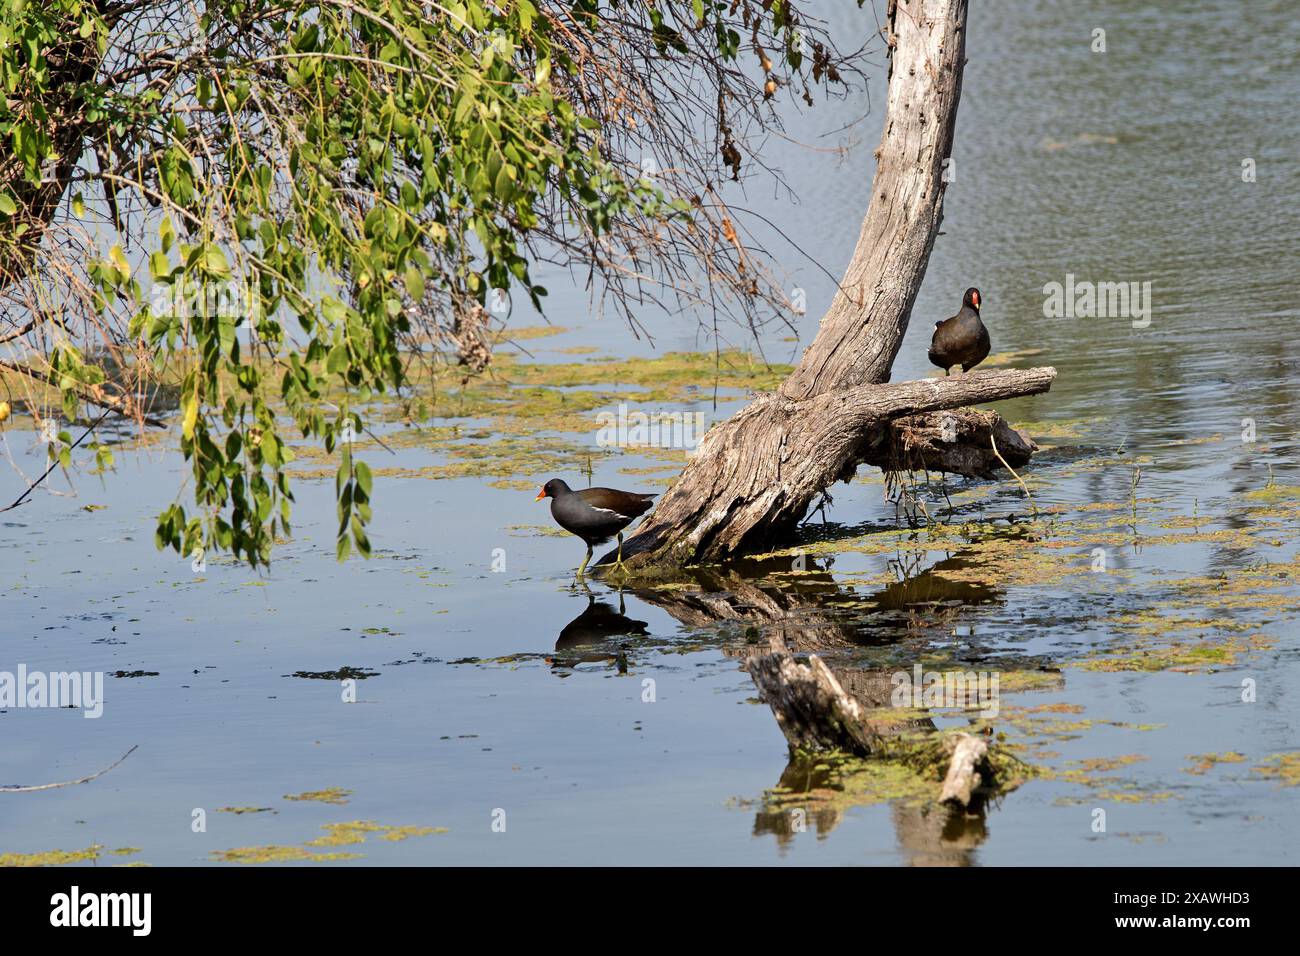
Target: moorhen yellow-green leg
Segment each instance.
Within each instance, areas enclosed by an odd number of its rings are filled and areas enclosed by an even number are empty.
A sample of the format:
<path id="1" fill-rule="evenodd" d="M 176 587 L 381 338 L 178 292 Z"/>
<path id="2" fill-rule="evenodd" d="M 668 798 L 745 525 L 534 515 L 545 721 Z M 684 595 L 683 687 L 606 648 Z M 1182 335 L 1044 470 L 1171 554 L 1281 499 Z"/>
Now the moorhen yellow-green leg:
<path id="1" fill-rule="evenodd" d="M 621 551 L 623 540 L 623 535 L 621 531 L 617 535 L 617 552 L 615 565 L 615 569 L 626 576 L 627 572 L 625 567 L 621 559 Z"/>

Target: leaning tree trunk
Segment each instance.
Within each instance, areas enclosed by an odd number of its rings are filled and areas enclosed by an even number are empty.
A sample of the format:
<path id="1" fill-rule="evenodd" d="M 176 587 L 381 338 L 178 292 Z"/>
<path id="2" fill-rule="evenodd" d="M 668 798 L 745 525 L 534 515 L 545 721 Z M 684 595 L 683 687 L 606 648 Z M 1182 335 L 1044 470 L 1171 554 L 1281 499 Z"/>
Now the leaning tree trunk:
<path id="1" fill-rule="evenodd" d="M 785 383 L 707 433 L 684 472 L 622 551 L 626 562 L 635 567 L 713 562 L 775 541 L 801 521 L 813 499 L 836 480 L 851 478 L 861 462 L 898 467 L 900 446 L 918 467 L 971 475 L 989 473 L 1002 458 L 1014 466 L 1025 463 L 1034 446 L 993 413 L 944 412 L 961 406 L 1047 391 L 1055 369 L 984 371 L 963 376 L 887 385 L 942 217 L 943 161 L 951 152 L 964 59 L 967 0 L 890 0 L 887 38 L 892 49 L 886 116 L 868 210 L 852 260 L 815 339 Z"/>

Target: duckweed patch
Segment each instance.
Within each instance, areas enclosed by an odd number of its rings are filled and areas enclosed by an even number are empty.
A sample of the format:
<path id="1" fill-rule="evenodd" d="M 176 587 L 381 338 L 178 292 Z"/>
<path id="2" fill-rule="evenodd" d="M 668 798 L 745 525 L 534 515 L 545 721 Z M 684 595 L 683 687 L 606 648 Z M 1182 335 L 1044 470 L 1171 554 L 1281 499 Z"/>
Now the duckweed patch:
<path id="1" fill-rule="evenodd" d="M 809 786 L 797 788 L 782 785 L 765 791 L 761 802 L 768 813 L 802 805 L 818 812 L 829 810 L 837 812 L 853 807 L 868 806 L 889 802 L 910 806 L 937 805 L 952 755 L 944 740 L 949 734 L 932 732 L 904 733 L 886 738 L 881 753 L 865 758 L 839 753 L 797 755 L 793 766 L 804 765 Z M 1002 742 L 991 745 L 983 771 L 984 783 L 983 795 L 1009 793 L 1040 772 Z M 800 776 L 788 770 L 782 781 Z"/>
<path id="2" fill-rule="evenodd" d="M 570 535 L 564 529 L 548 525 L 511 525 L 506 528 L 507 532 L 516 537 L 566 537 Z"/>
<path id="3" fill-rule="evenodd" d="M 258 846 L 240 847 L 212 852 L 209 857 L 216 862 L 250 864 L 316 862 L 328 862 L 359 859 L 362 855 L 348 852 L 337 852 L 319 853 L 297 846 L 271 844 Z"/>
<path id="4" fill-rule="evenodd" d="M 1162 803 L 1177 797 L 1172 791 L 1150 790 L 1144 789 L 1135 783 L 1123 787 L 1098 789 L 1084 797 L 1062 797 L 1055 801 L 1058 805 L 1078 805 L 1096 802 L 1106 802 L 1127 804 Z"/>
<path id="5" fill-rule="evenodd" d="M 1110 672 L 1149 672 L 1168 671 L 1190 673 L 1218 670 L 1235 666 L 1241 656 L 1271 647 L 1275 641 L 1263 635 L 1253 635 L 1249 637 L 1211 640 L 1199 643 L 1159 640 L 1130 645 L 1122 649 L 1109 649 L 1089 658 L 1067 664 L 1083 670 Z"/>
<path id="6" fill-rule="evenodd" d="M 542 325 L 511 328 L 505 328 L 495 331 L 491 336 L 493 343 L 506 343 L 512 341 L 526 341 L 555 336 L 569 331 L 566 327 L 551 325 Z"/>
<path id="7" fill-rule="evenodd" d="M 449 832 L 447 828 L 415 825 L 399 826 L 380 824 L 370 821 L 352 821 L 348 822 L 326 824 L 321 828 L 326 831 L 326 835 L 307 842 L 306 847 L 327 847 L 363 844 L 370 834 L 380 834 L 380 839 L 390 842 L 402 841 L 411 837 L 437 834 Z"/>
<path id="8" fill-rule="evenodd" d="M 1268 758 L 1260 765 L 1252 768 L 1252 773 L 1264 778 L 1278 783 L 1285 787 L 1300 786 L 1300 751 L 1293 751 L 1274 755 Z"/>
<path id="9" fill-rule="evenodd" d="M 82 850 L 67 851 L 59 849 L 28 854 L 22 853 L 0 853 L 0 867 L 35 867 L 58 866 L 79 863 L 93 862 L 98 860 L 104 848 L 98 844 L 94 844 Z"/>
<path id="10" fill-rule="evenodd" d="M 770 812 L 801 806 L 840 811 L 854 807 L 897 801 L 910 805 L 923 805 L 937 800 L 940 790 L 939 784 L 924 778 L 903 761 L 859 758 L 841 754 L 820 755 L 815 769 L 819 771 L 817 784 L 802 791 L 776 787 L 764 792 L 762 800 L 764 808 Z"/>
<path id="11" fill-rule="evenodd" d="M 500 489 L 526 490 L 523 476 L 588 471 L 596 460 L 629 452 L 679 464 L 686 462 L 686 449 L 653 446 L 621 448 L 576 439 L 607 426 L 597 412 L 631 404 L 652 422 L 716 398 L 738 400 L 753 392 L 773 389 L 790 371 L 790 366 L 762 364 L 740 349 L 718 353 L 669 353 L 652 358 L 549 363 L 530 362 L 510 353 L 499 354 L 488 376 L 467 380 L 444 371 L 424 371 L 413 378 L 410 397 L 404 403 L 369 406 L 364 415 L 373 426 L 390 425 L 381 435 L 359 434 L 353 452 L 369 456 L 375 478 L 484 478 Z M 334 456 L 309 443 L 294 444 L 296 462 L 286 470 L 297 479 L 315 480 L 335 477 Z M 385 453 L 379 441 L 390 450 L 422 449 L 441 458 L 434 464 L 384 465 L 373 457 Z M 672 478 L 667 475 L 648 480 L 650 484 L 666 485 Z"/>
<path id="12" fill-rule="evenodd" d="M 285 795 L 283 799 L 298 802 L 319 802 L 334 805 L 342 805 L 347 803 L 352 791 L 348 789 L 337 787 L 332 787 L 323 790 L 311 791 L 293 795 Z"/>
<path id="13" fill-rule="evenodd" d="M 1272 484 L 1263 488 L 1246 493 L 1244 497 L 1250 502 L 1268 502 L 1272 503 L 1286 501 L 1293 501 L 1300 504 L 1300 486 Z"/>
<path id="14" fill-rule="evenodd" d="M 1196 775 L 1203 775 L 1220 764 L 1242 763 L 1248 759 L 1246 755 L 1233 751 L 1222 753 L 1191 754 L 1186 758 L 1196 762 L 1191 766 L 1183 768 L 1186 773 Z"/>

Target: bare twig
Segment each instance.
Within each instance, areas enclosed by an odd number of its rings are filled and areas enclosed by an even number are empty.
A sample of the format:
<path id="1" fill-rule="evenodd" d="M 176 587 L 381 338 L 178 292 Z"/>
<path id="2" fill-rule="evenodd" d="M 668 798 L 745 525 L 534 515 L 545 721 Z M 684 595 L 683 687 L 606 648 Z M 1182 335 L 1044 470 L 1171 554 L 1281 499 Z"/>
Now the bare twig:
<path id="1" fill-rule="evenodd" d="M 1038 510 L 1030 492 L 1026 484 L 1018 474 L 1006 461 L 998 450 L 995 438 L 990 434 L 990 440 L 993 451 L 997 458 L 1012 475 L 1020 485 L 1030 503 L 1033 510 L 1034 517 L 1038 518 Z"/>
<path id="2" fill-rule="evenodd" d="M 26 490 L 10 505 L 0 509 L 0 514 L 14 509 L 21 505 L 31 494 L 59 464 L 59 459 L 56 455 L 43 474 L 28 486 Z M 75 442 L 69 446 L 69 452 L 79 446 L 83 440 L 97 428 L 114 409 L 109 408 L 95 422 L 91 424 Z"/>
<path id="3" fill-rule="evenodd" d="M 120 758 L 109 766 L 95 773 L 85 777 L 69 781 L 31 786 L 0 786 L 0 792 L 12 793 L 17 792 L 28 792 L 41 791 L 86 783 L 104 775 L 118 766 L 137 749 L 139 745 L 134 745 Z"/>

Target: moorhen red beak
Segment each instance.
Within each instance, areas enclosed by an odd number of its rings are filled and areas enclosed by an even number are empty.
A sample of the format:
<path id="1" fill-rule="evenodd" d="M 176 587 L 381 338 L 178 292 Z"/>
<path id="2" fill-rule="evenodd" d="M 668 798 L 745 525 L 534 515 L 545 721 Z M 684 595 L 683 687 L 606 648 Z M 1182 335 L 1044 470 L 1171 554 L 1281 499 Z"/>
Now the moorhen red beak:
<path id="1" fill-rule="evenodd" d="M 551 497 L 551 515 L 563 529 L 583 539 L 587 545 L 587 553 L 577 573 L 578 579 L 582 578 L 595 546 L 616 535 L 618 539 L 618 552 L 614 568 L 625 571 L 621 560 L 622 532 L 627 526 L 650 509 L 655 495 L 633 493 L 607 488 L 592 488 L 574 491 L 561 479 L 551 479 L 542 488 L 535 500 Z"/>
<path id="2" fill-rule="evenodd" d="M 980 317 L 981 295 L 977 288 L 971 287 L 964 294 L 962 308 L 956 315 L 937 323 L 928 355 L 930 362 L 949 374 L 952 366 L 961 365 L 963 372 L 969 371 L 986 358 L 990 351 L 991 345 L 989 334 Z"/>

